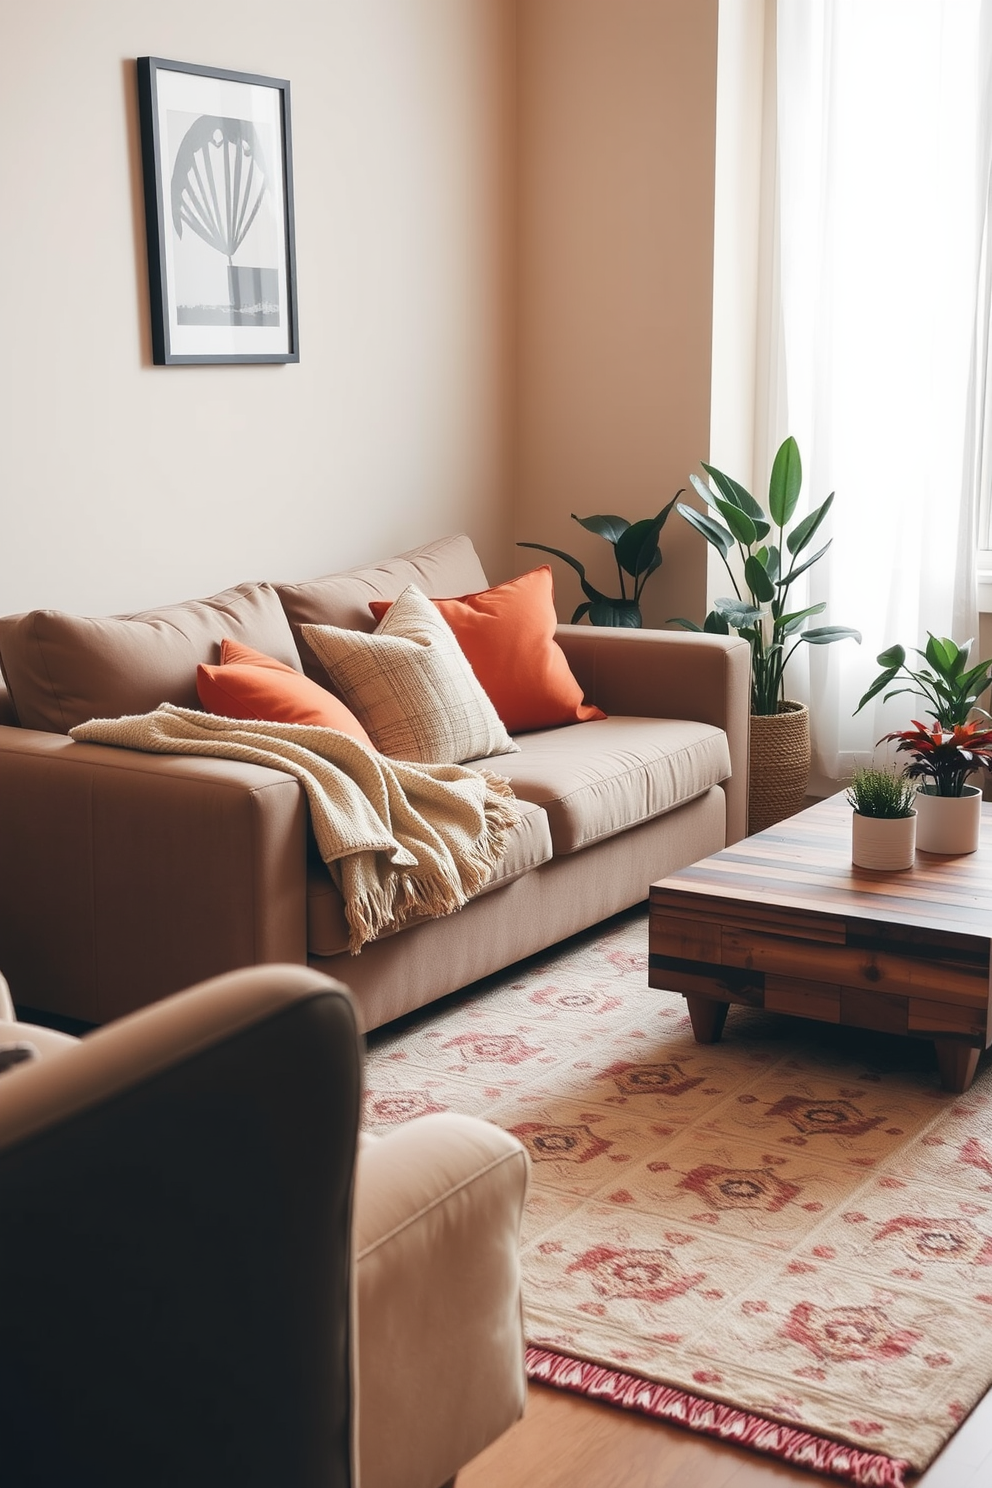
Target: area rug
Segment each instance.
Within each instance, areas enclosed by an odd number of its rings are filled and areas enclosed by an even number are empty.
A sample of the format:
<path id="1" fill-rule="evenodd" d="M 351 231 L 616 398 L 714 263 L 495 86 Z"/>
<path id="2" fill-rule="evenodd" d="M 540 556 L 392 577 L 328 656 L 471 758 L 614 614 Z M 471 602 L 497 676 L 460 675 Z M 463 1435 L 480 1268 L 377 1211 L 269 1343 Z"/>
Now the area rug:
<path id="1" fill-rule="evenodd" d="M 897 1485 L 926 1467 L 992 1382 L 992 1073 L 984 1063 L 969 1093 L 954 1097 L 941 1091 L 930 1045 L 735 1008 L 719 1045 L 696 1045 L 681 996 L 647 988 L 647 916 L 638 910 L 369 1039 L 366 1126 L 378 1131 L 422 1113 L 449 1109 L 481 1116 L 516 1134 L 529 1150 L 533 1169 L 522 1244 L 530 1376 L 686 1425 L 861 1484 Z"/>

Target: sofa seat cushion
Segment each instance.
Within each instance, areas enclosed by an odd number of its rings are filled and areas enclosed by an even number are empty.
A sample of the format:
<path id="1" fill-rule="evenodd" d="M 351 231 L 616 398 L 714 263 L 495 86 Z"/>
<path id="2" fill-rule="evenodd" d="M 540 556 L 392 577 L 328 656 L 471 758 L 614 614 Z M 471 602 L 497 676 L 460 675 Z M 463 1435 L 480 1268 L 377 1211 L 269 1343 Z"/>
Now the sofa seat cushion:
<path id="1" fill-rule="evenodd" d="M 572 853 L 657 816 L 701 794 L 731 775 L 728 741 L 723 730 L 707 724 L 677 720 L 618 716 L 516 736 L 521 752 L 485 763 L 510 779 L 517 797 L 541 805 L 547 812 L 555 856 Z"/>
<path id="2" fill-rule="evenodd" d="M 317 861 L 309 867 L 307 886 L 308 952 L 314 956 L 331 956 L 348 950 L 349 936 L 343 900 L 323 863 Z M 490 881 L 480 893 L 486 893 L 517 878 L 552 857 L 552 845 L 547 815 L 541 808 L 528 801 L 517 801 L 520 819 L 509 835 L 507 851 Z M 493 770 L 498 774 L 503 755 L 492 761 Z M 411 918 L 400 929 L 405 929 L 417 921 Z"/>

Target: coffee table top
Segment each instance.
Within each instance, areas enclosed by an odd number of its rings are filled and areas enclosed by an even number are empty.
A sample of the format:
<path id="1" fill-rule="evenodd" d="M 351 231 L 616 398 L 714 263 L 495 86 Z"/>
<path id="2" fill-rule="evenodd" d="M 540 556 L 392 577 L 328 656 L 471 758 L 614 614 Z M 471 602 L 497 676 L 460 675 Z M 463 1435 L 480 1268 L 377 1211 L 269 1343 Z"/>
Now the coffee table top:
<path id="1" fill-rule="evenodd" d="M 851 861 L 851 808 L 844 791 L 651 885 L 651 903 L 662 906 L 671 890 L 673 905 L 692 895 L 694 912 L 717 918 L 727 912 L 736 920 L 758 914 L 767 925 L 775 916 L 776 907 L 788 911 L 789 928 L 795 933 L 806 915 L 817 920 L 822 934 L 822 919 L 865 920 L 878 924 L 903 927 L 907 939 L 916 939 L 921 931 L 988 942 L 992 937 L 992 805 L 983 803 L 980 845 L 976 853 L 952 857 L 918 852 L 912 869 L 888 873 L 854 867 Z"/>

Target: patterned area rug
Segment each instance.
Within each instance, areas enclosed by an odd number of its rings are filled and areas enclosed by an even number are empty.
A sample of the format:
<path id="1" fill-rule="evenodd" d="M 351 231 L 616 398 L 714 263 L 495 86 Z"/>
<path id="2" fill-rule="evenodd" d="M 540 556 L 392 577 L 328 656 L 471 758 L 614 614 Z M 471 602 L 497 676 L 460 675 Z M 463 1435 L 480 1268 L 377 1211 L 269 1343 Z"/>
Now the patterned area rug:
<path id="1" fill-rule="evenodd" d="M 380 1130 L 425 1112 L 450 1109 L 482 1116 L 517 1134 L 534 1164 L 522 1242 L 531 1376 L 707 1431 L 860 1483 L 896 1485 L 928 1464 L 992 1382 L 992 1073 L 983 1063 L 971 1091 L 956 1097 L 941 1092 L 929 1044 L 732 1008 L 721 1044 L 695 1045 L 682 997 L 647 989 L 647 915 L 637 911 L 369 1039 L 366 1126 Z"/>

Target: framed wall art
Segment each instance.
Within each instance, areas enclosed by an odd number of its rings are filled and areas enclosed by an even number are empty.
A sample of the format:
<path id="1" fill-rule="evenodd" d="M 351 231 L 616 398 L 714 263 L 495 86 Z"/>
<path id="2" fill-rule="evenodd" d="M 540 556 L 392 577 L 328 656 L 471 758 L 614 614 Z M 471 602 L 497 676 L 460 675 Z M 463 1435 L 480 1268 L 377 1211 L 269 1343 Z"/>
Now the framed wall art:
<path id="1" fill-rule="evenodd" d="M 283 80 L 142 56 L 137 65 L 151 307 L 153 361 L 158 364 L 298 362 L 299 358 L 296 287 L 289 82 Z"/>

